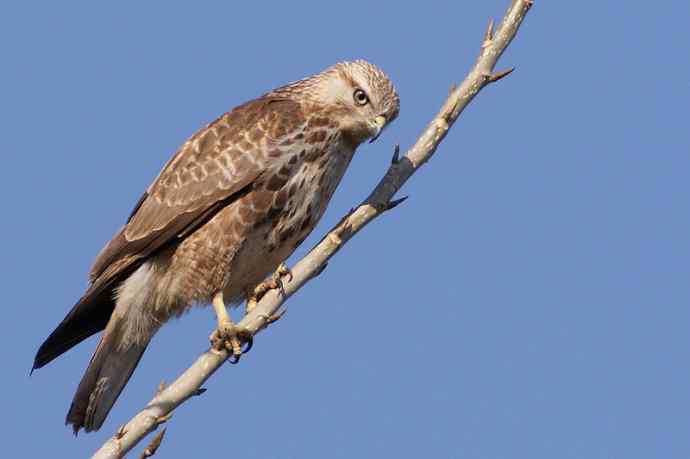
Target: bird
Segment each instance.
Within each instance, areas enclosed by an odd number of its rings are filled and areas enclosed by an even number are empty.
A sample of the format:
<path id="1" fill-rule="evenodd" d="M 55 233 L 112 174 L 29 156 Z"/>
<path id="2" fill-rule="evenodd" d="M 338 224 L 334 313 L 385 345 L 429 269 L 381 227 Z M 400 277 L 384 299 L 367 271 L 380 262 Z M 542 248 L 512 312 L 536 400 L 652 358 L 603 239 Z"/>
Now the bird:
<path id="1" fill-rule="evenodd" d="M 373 142 L 399 114 L 400 100 L 393 83 L 379 67 L 364 60 L 339 62 L 319 73 L 285 85 L 232 109 L 191 136 L 174 154 L 140 198 L 125 223 L 98 254 L 89 273 L 89 287 L 39 348 L 33 361 L 33 373 L 93 334 L 103 332 L 75 393 L 65 420 L 76 435 L 82 427 L 87 432 L 98 430 L 138 364 L 151 339 L 164 323 L 198 306 L 212 304 L 218 325 L 211 337 L 214 349 L 227 348 L 235 360 L 251 345 L 251 335 L 231 320 L 226 308 L 247 300 L 247 309 L 256 302 L 258 292 L 274 286 L 288 270 L 283 263 L 314 229 L 347 169 L 358 146 L 368 140 Z"/>

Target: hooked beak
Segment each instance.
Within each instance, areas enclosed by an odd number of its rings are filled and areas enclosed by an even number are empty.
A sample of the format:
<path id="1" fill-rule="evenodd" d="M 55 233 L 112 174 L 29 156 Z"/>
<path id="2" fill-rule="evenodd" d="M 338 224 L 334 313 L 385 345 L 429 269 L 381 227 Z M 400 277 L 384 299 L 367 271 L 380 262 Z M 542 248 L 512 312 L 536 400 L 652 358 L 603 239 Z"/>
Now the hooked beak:
<path id="1" fill-rule="evenodd" d="M 370 143 L 374 142 L 379 136 L 385 126 L 387 121 L 386 117 L 382 115 L 378 115 L 375 119 L 373 125 L 374 125 L 375 133 L 369 142 Z"/>

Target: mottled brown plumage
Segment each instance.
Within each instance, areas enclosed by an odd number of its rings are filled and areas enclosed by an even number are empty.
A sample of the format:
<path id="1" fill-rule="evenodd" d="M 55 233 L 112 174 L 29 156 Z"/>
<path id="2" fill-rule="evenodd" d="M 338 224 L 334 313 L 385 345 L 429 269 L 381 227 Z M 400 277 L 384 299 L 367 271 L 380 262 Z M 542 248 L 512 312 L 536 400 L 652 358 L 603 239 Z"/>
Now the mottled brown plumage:
<path id="1" fill-rule="evenodd" d="M 217 295 L 235 304 L 283 262 L 313 229 L 322 216 L 358 145 L 366 139 L 377 137 L 383 127 L 397 116 L 400 102 L 390 81 L 377 67 L 363 61 L 340 63 L 317 75 L 287 85 L 232 110 L 192 136 L 169 161 L 135 207 L 125 226 L 120 230 L 99 254 L 90 273 L 91 286 L 37 353 L 33 368 L 39 368 L 87 337 L 105 328 L 104 333 L 74 398 L 66 420 L 76 429 L 97 430 L 136 366 L 150 339 L 164 322 L 187 311 L 194 304 L 207 304 Z"/>

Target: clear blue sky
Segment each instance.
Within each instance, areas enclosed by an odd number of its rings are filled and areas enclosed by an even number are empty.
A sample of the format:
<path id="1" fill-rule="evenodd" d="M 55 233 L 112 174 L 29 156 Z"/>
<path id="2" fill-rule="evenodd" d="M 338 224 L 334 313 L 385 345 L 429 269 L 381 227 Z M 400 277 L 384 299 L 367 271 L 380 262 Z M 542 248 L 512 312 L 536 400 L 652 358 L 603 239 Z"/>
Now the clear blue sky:
<path id="1" fill-rule="evenodd" d="M 538 1 L 499 67 L 518 66 L 513 76 L 479 94 L 435 156 L 403 190 L 412 198 L 357 236 L 320 277 L 291 300 L 285 320 L 260 336 L 241 366 L 225 366 L 208 384 L 206 395 L 182 406 L 169 423 L 161 457 L 303 458 L 399 457 L 468 458 L 690 458 L 690 133 L 689 3 Z M 90 339 L 29 379 L 28 374 L 36 348 L 84 291 L 89 264 L 172 153 L 191 133 L 223 112 L 274 87 L 346 59 L 365 58 L 380 65 L 396 83 L 402 102 L 400 118 L 376 143 L 362 147 L 321 224 L 298 253 L 302 254 L 346 211 L 364 197 L 387 168 L 395 142 L 407 148 L 474 61 L 488 18 L 502 16 L 509 0 L 453 2 L 362 2 L 266 5 L 261 2 L 113 3 L 15 2 L 5 5 L 0 18 L 2 201 L 3 376 L 2 380 L 3 450 L 8 457 L 86 457 L 152 396 L 161 379 L 172 380 L 205 348 L 215 320 L 211 309 L 197 309 L 158 334 L 101 432 L 73 437 L 63 422 L 70 400 L 97 341 Z"/>

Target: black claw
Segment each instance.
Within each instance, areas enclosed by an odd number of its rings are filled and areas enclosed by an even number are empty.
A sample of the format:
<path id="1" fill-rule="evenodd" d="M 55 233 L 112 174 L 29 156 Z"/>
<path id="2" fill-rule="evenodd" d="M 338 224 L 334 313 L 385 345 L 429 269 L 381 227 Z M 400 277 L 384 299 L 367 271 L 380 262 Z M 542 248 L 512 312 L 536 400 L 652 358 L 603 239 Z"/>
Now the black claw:
<path id="1" fill-rule="evenodd" d="M 250 333 L 246 338 L 246 345 L 245 349 L 240 352 L 243 354 L 245 354 L 249 352 L 253 346 L 253 337 Z M 239 361 L 239 357 L 238 355 L 238 359 Z"/>
<path id="2" fill-rule="evenodd" d="M 236 355 L 232 354 L 228 359 L 229 363 L 233 365 L 237 364 L 240 360 L 241 355 Z"/>

